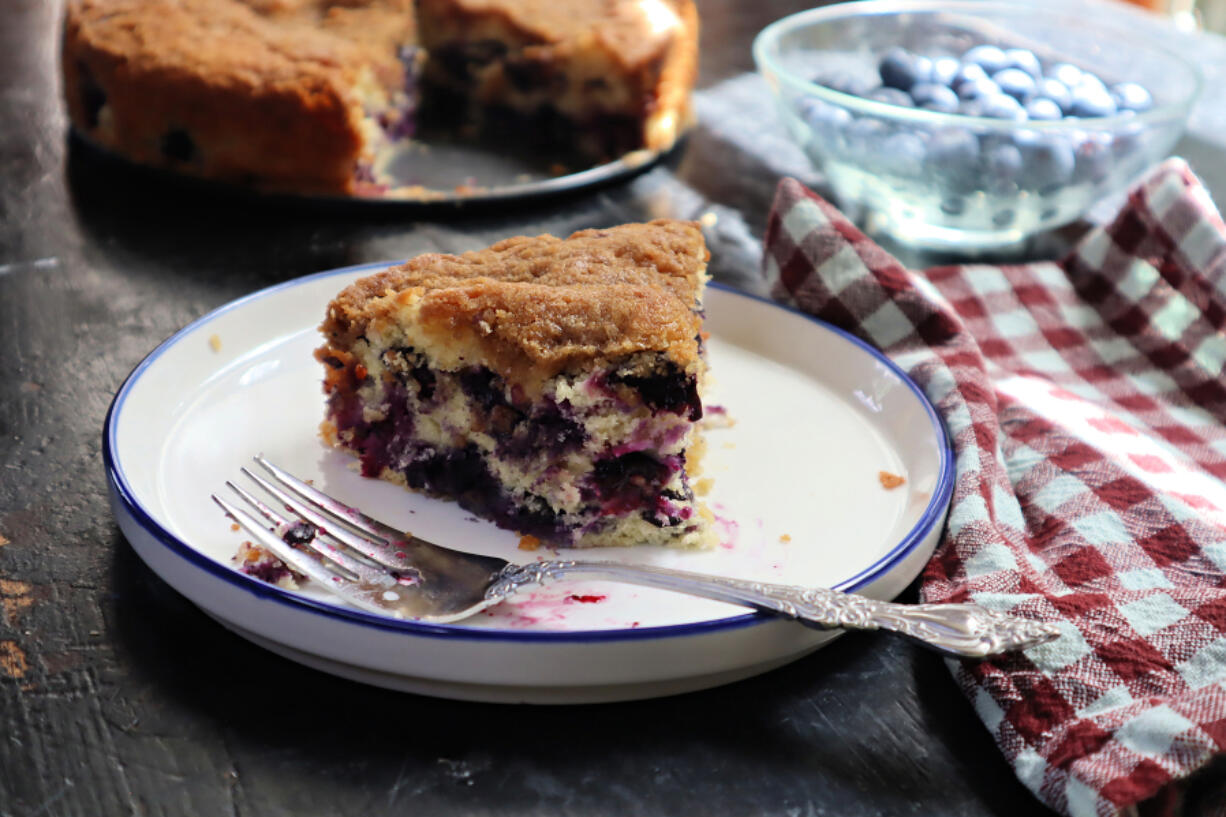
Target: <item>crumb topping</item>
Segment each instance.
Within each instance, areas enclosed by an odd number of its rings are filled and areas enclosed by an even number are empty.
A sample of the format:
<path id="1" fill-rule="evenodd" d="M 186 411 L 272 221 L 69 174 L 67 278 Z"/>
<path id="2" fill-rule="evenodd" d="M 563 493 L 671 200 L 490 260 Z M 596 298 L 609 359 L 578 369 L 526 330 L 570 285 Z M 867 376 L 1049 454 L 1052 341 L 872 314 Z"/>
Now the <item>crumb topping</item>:
<path id="1" fill-rule="evenodd" d="M 155 2 L 148 0 L 77 0 L 69 7 L 69 34 L 127 64 L 127 71 L 157 70 L 168 73 L 183 72 L 219 83 L 269 88 L 283 84 L 316 82 L 321 90 L 355 63 L 380 65 L 391 74 L 400 72 L 395 47 L 415 38 L 410 0 L 182 0 Z"/>
<path id="2" fill-rule="evenodd" d="M 452 351 L 454 360 L 481 360 L 512 382 L 525 381 L 525 368 L 544 378 L 575 365 L 647 351 L 661 352 L 686 369 L 699 366 L 699 305 L 709 254 L 696 223 L 660 219 L 653 222 L 577 232 L 565 240 L 550 236 L 509 238 L 486 249 L 459 255 L 428 254 L 354 283 L 333 300 L 321 329 L 333 350 L 346 350 L 365 333 L 384 334 L 411 322 L 411 335 Z"/>

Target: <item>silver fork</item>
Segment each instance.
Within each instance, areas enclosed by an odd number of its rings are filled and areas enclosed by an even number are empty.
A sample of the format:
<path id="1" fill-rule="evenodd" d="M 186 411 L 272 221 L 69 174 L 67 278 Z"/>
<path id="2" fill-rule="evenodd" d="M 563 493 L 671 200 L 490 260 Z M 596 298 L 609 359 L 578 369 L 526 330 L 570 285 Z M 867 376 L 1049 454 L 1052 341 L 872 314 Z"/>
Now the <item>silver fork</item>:
<path id="1" fill-rule="evenodd" d="M 436 623 L 456 622 L 505 600 L 526 586 L 579 576 L 661 588 L 745 606 L 821 629 L 889 630 L 938 651 L 960 657 L 979 658 L 1036 646 L 1058 637 L 1059 631 L 1053 624 L 1004 615 L 973 604 L 897 604 L 822 588 L 792 586 L 712 576 L 666 568 L 597 561 L 553 560 L 515 564 L 499 558 L 466 553 L 440 546 L 390 527 L 334 499 L 269 462 L 262 455 L 255 458 L 272 479 L 266 479 L 243 467 L 241 471 L 280 505 L 298 516 L 289 519 L 249 492 L 230 481 L 225 484 L 274 527 L 268 527 L 251 514 L 215 494 L 212 499 L 262 546 L 294 569 L 359 608 L 400 618 Z"/>

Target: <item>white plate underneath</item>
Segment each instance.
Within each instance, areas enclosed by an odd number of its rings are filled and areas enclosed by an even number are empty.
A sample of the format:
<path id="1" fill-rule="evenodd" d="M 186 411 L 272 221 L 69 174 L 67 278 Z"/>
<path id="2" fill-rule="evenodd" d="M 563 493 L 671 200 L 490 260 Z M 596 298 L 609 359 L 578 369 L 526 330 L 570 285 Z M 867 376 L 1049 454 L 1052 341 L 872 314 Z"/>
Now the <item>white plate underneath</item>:
<path id="1" fill-rule="evenodd" d="M 455 505 L 361 477 L 351 469 L 352 458 L 326 448 L 316 436 L 323 409 L 320 365 L 312 358 L 326 304 L 344 285 L 384 267 L 381 263 L 321 273 L 255 293 L 202 317 L 160 345 L 133 371 L 114 399 L 104 429 L 104 452 L 114 514 L 129 543 L 158 575 L 228 628 L 289 658 L 338 675 L 394 689 L 465 699 L 549 703 L 610 701 L 684 692 L 747 677 L 805 655 L 834 635 L 721 603 L 640 587 L 595 581 L 557 583 L 536 589 L 458 625 L 429 625 L 377 616 L 347 607 L 309 586 L 294 594 L 238 573 L 229 562 L 241 540 L 209 498 L 259 452 L 344 501 L 426 539 L 519 562 L 556 556 L 555 552 L 518 550 L 519 536 L 473 517 Z M 732 425 L 708 429 L 702 476 L 721 542 L 708 552 L 639 548 L 584 551 L 584 557 L 672 566 L 714 574 L 852 590 L 874 598 L 892 599 L 917 576 L 939 539 L 952 488 L 953 459 L 938 415 L 914 384 L 878 352 L 832 327 L 763 300 L 713 285 L 705 301 L 713 384 L 704 403 L 725 408 Z M 884 471 L 905 477 L 903 485 L 887 490 L 878 477 Z"/>

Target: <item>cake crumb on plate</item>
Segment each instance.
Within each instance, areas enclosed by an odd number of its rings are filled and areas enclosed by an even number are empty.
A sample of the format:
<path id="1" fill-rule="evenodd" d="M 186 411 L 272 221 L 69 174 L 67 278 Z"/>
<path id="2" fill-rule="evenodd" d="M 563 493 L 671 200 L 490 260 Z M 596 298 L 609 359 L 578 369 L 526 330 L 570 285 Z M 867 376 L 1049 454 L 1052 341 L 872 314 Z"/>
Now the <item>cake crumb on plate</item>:
<path id="1" fill-rule="evenodd" d="M 221 340 L 218 334 L 213 334 L 209 336 L 208 341 L 209 345 L 213 352 L 218 352 L 221 350 L 222 344 Z"/>
<path id="2" fill-rule="evenodd" d="M 904 477 L 887 471 L 881 470 L 878 475 L 879 481 L 884 489 L 891 490 L 900 486 L 906 481 Z"/>

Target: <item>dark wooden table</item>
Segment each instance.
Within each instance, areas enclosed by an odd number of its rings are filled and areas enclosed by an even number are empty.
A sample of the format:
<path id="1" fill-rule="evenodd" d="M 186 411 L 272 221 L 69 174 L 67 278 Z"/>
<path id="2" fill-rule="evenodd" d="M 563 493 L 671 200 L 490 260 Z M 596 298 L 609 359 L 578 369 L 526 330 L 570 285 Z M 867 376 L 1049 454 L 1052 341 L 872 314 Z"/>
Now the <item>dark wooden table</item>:
<path id="1" fill-rule="evenodd" d="M 431 251 L 462 251 L 514 234 L 571 230 L 664 216 L 719 215 L 710 237 L 716 278 L 753 288 L 762 230 L 779 168 L 728 136 L 728 123 L 707 119 L 669 161 L 632 181 L 564 199 L 500 210 L 421 217 L 408 210 L 298 208 L 254 199 L 202 196 L 102 166 L 67 143 L 56 56 L 60 5 L 48 0 L 8 0 L 0 36 L 0 815 L 481 815 L 943 815 L 971 817 L 1048 814 L 1016 780 L 938 658 L 885 637 L 848 637 L 802 661 L 753 680 L 665 700 L 564 709 L 455 703 L 369 688 L 309 670 L 265 652 L 223 629 L 163 583 L 135 555 L 110 518 L 100 454 L 102 421 L 110 399 L 129 370 L 159 341 L 195 317 L 250 291 L 314 271 Z M 719 118 L 721 83 L 750 71 L 749 40 L 764 24 L 805 4 L 793 0 L 705 0 L 702 110 Z M 1209 99 L 1181 149 L 1219 192 L 1226 150 L 1214 141 L 1216 104 Z M 1214 799 L 1209 791 L 1226 773 L 1220 765 L 1193 786 L 1186 813 Z"/>

